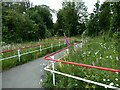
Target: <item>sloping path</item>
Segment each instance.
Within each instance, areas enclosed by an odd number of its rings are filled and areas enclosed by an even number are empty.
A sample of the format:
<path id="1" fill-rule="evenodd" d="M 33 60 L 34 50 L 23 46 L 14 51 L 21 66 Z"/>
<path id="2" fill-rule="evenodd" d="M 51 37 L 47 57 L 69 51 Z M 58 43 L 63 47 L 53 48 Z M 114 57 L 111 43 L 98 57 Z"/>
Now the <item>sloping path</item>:
<path id="1" fill-rule="evenodd" d="M 44 58 L 40 58 L 35 60 L 34 60 L 25 64 L 18 66 L 15 67 L 10 69 L 11 70 L 6 71 L 2 73 L 0 73 L 0 77 L 2 74 L 2 85 L 1 87 L 0 85 L 0 89 L 3 88 L 41 88 L 42 86 L 41 81 L 42 83 L 43 77 L 44 79 L 45 71 L 44 72 L 43 68 L 50 63 L 50 61 L 44 60 L 42 59 Z M 61 57 L 62 55 L 63 57 L 64 51 L 61 52 L 55 55 L 55 59 L 57 59 Z M 0 84 L 1 85 L 1 81 Z"/>

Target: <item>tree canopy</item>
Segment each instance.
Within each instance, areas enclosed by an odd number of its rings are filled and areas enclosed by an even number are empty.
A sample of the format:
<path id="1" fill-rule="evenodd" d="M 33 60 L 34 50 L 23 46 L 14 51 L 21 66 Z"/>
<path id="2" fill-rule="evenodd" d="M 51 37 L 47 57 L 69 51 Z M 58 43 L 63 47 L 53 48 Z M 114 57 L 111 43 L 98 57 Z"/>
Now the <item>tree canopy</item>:
<path id="1" fill-rule="evenodd" d="M 43 5 L 34 6 L 34 8 L 30 2 L 18 2 L 20 3 L 4 2 L 2 4 L 2 23 L 3 41 L 8 43 L 15 42 L 33 41 L 38 40 L 44 38 L 50 37 L 55 35 L 62 36 L 67 35 L 65 36 L 71 37 L 69 36 L 81 35 L 84 33 L 85 35 L 93 37 L 100 35 L 107 35 L 113 37 L 117 37 L 117 39 L 120 35 L 120 7 L 120 2 L 105 2 L 101 4 L 99 3 L 101 2 L 97 1 L 94 8 L 93 13 L 89 13 L 87 12 L 87 8 L 84 3 L 85 2 L 63 2 L 62 7 L 63 8 L 56 12 L 56 11 L 52 9 L 51 10 L 49 6 Z M 56 13 L 57 17 L 57 20 L 54 24 L 53 21 L 52 14 L 50 13 Z"/>
<path id="2" fill-rule="evenodd" d="M 52 35 L 51 32 L 53 28 L 52 15 L 50 12 L 50 8 L 48 6 L 42 5 L 37 6 L 33 7 L 32 8 L 29 2 L 13 3 L 4 2 L 2 5 L 3 6 L 2 15 L 3 13 L 2 17 L 2 21 L 3 25 L 2 23 L 3 30 L 2 28 L 3 36 L 3 41 L 10 43 L 11 42 L 17 42 L 28 41 L 32 41 L 44 38 L 47 36 L 51 36 Z"/>

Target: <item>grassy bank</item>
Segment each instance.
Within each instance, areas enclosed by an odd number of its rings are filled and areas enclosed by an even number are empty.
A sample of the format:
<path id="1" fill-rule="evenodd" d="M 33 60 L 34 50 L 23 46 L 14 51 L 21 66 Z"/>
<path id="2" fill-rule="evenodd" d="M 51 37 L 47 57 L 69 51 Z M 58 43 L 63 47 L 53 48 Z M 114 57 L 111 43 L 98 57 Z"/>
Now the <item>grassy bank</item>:
<path id="1" fill-rule="evenodd" d="M 70 54 L 63 58 L 66 61 L 76 62 L 78 63 L 87 64 L 104 67 L 116 69 L 120 69 L 119 63 L 120 63 L 118 50 L 116 45 L 116 41 L 114 39 L 106 37 L 97 37 L 95 38 L 88 38 L 90 39 L 86 41 L 88 42 L 84 44 L 82 48 L 80 48 L 74 49 L 73 46 L 70 50 Z M 119 87 L 120 87 L 120 75 L 117 73 L 112 73 L 114 72 L 100 70 L 89 68 L 75 66 L 71 65 L 63 64 L 60 63 L 56 68 L 56 70 L 61 72 L 73 75 L 90 80 L 91 80 L 105 84 L 114 86 Z M 92 84 L 81 81 L 80 81 L 63 76 L 55 74 L 56 81 L 56 85 L 54 87 L 52 84 L 52 74 L 48 72 L 46 75 L 46 78 L 43 83 L 43 86 L 49 88 L 47 87 L 52 88 L 50 87 L 55 88 L 89 88 L 87 89 L 93 88 L 93 89 L 97 88 L 106 89 L 103 87 Z"/>
<path id="2" fill-rule="evenodd" d="M 66 46 L 64 43 L 64 38 L 48 38 L 50 39 L 46 39 L 40 42 L 37 42 L 38 45 L 38 43 L 41 44 L 45 44 L 43 45 L 42 45 L 42 49 L 46 48 L 47 49 L 40 51 L 40 46 L 29 48 L 24 49 L 20 50 L 20 54 L 26 53 L 29 52 L 36 50 L 39 50 L 36 52 L 31 53 L 24 55 L 23 54 L 20 58 L 20 63 L 19 60 L 18 56 L 14 58 L 9 59 L 1 61 L 0 60 L 0 64 L 2 64 L 2 69 L 0 68 L 2 71 L 7 70 L 18 65 L 20 65 L 30 61 L 34 60 L 47 54 L 53 52 L 62 48 Z M 18 55 L 18 51 L 16 50 L 12 52 L 0 53 L 2 54 L 2 58 L 10 57 L 11 56 Z M 31 44 L 26 43 L 26 44 L 24 43 L 19 45 L 20 47 L 21 45 L 20 49 L 22 47 L 34 45 L 30 43 Z M 10 48 L 12 48 L 10 49 L 20 48 L 16 46 L 19 46 L 15 44 L 14 47 L 14 48 L 12 46 L 12 44 Z M 48 47 L 52 46 L 51 45 L 52 42 L 53 44 L 53 48 L 51 49 L 52 48 L 47 48 Z M 61 41 L 60 42 L 61 45 L 59 47 L 59 39 L 63 40 Z M 4 49 L 7 50 L 7 49 L 8 48 Z"/>

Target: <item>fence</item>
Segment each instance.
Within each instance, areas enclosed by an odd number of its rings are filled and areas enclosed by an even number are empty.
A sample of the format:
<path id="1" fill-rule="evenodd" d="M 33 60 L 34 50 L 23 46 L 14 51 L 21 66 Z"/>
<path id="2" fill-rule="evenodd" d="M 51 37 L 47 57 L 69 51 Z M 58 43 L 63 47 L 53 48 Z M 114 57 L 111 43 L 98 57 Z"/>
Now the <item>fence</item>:
<path id="1" fill-rule="evenodd" d="M 60 43 L 63 42 L 59 40 L 58 44 L 57 45 L 53 45 L 57 42 L 53 43 L 46 43 L 51 45 L 50 46 L 42 49 L 42 47 L 46 44 L 40 44 L 26 47 L 22 48 L 19 48 L 11 50 L 5 50 L 0 53 L 5 53 L 10 52 L 17 51 L 17 55 L 12 55 L 14 56 L 7 57 L 0 59 L 0 61 L 9 59 L 18 57 L 20 63 L 21 57 L 21 56 L 32 53 L 40 51 L 40 52 L 47 49 L 51 48 L 52 49 L 57 46 L 61 47 L 59 46 L 67 44 L 64 42 L 65 43 Z M 23 53 L 21 53 L 21 50 L 29 48 L 33 48 L 34 47 L 39 47 L 39 49 L 37 50 L 32 51 Z M 70 38 L 70 42 L 73 42 L 71 40 Z"/>
<path id="2" fill-rule="evenodd" d="M 61 75 L 72 78 L 86 82 L 101 86 L 105 87 L 106 88 L 118 89 L 119 90 L 120 88 L 109 85 L 108 85 L 101 83 L 89 80 L 75 76 L 68 74 L 57 71 L 55 71 L 55 62 L 60 62 L 64 64 L 68 64 L 76 66 L 80 66 L 84 67 L 97 69 L 100 70 L 108 71 L 119 74 L 120 72 L 120 70 L 119 70 L 108 68 L 96 66 L 93 66 L 85 64 L 81 64 L 73 62 L 71 62 L 60 60 L 60 59 L 64 57 L 64 56 L 59 59 L 58 60 L 54 59 L 54 55 L 64 50 L 67 50 L 65 51 L 69 53 L 69 52 L 68 48 L 70 47 L 65 47 L 67 48 L 64 48 L 60 50 L 57 51 L 45 56 L 44 59 L 46 60 L 50 60 L 52 63 L 44 68 L 44 70 L 51 72 L 53 75 L 53 85 L 55 85 L 55 73 Z M 48 68 L 52 65 L 52 70 Z"/>

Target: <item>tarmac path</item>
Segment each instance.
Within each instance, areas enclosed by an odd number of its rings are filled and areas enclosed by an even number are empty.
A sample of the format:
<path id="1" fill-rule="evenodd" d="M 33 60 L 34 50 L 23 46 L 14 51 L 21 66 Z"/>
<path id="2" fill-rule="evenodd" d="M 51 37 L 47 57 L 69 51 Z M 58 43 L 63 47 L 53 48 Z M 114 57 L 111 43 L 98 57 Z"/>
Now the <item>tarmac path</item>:
<path id="1" fill-rule="evenodd" d="M 0 89 L 3 88 L 42 88 L 42 83 L 40 82 L 42 82 L 44 78 L 45 72 L 43 69 L 46 65 L 50 64 L 50 61 L 44 60 L 43 60 L 42 56 L 41 58 L 39 58 L 30 62 L 26 63 L 22 65 L 17 66 L 1 73 L 0 74 L 0 78 L 2 75 L 2 82 L 0 82 Z M 59 53 L 54 55 L 55 59 L 57 59 L 61 57 L 62 55 L 63 57 L 64 51 L 63 51 Z"/>

